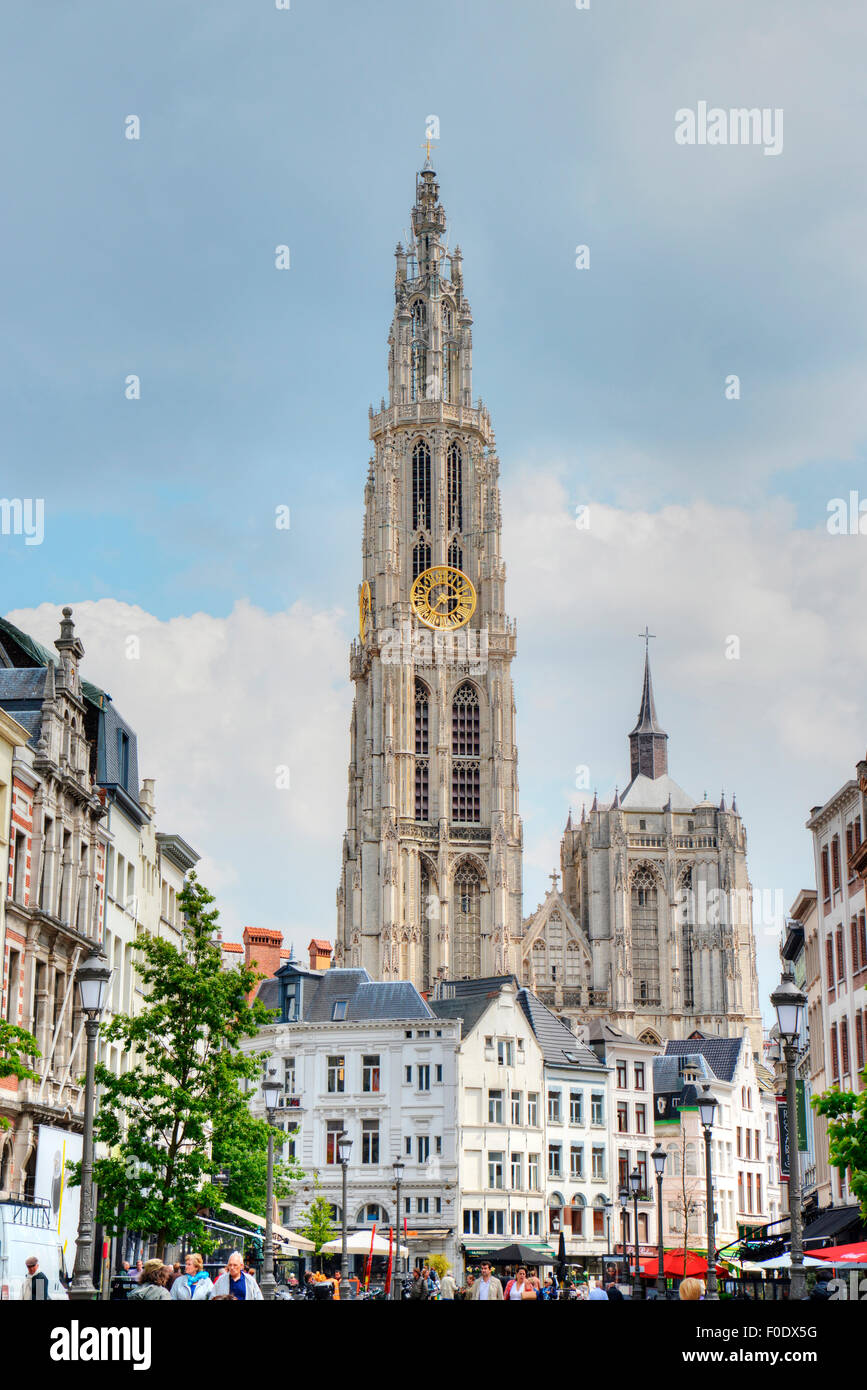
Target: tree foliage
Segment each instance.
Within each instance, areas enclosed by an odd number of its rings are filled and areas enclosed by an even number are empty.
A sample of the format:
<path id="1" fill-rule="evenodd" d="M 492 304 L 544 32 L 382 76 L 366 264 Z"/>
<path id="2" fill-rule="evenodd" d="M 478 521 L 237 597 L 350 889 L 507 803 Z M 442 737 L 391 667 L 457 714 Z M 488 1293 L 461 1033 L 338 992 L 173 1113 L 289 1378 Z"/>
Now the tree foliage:
<path id="1" fill-rule="evenodd" d="M 204 1246 L 208 1241 L 198 1215 L 222 1202 L 226 1195 L 210 1180 L 218 1168 L 213 1155 L 214 1143 L 229 1169 L 231 1190 L 248 1198 L 261 1184 L 261 1158 L 267 1138 L 267 1124 L 250 1116 L 242 1083 L 258 1079 L 262 1056 L 238 1051 L 238 1045 L 274 1017 L 260 1002 L 247 1000 L 260 975 L 246 966 L 224 970 L 219 944 L 214 939 L 219 912 L 210 909 L 213 896 L 191 873 L 178 899 L 184 922 L 182 945 L 144 933 L 137 941 L 136 970 L 144 986 L 145 1004 L 138 1016 L 118 1015 L 102 1027 L 103 1038 L 121 1044 L 129 1065 L 119 1077 L 100 1063 L 95 1072 L 101 1095 L 95 1119 L 95 1138 L 106 1145 L 110 1155 L 94 1162 L 94 1176 L 99 1191 L 99 1219 L 115 1234 L 121 1222 L 127 1229 L 154 1236 L 161 1257 L 167 1244 L 188 1233 Z M 73 1182 L 80 1180 L 80 1165 L 75 1165 Z"/>
<path id="2" fill-rule="evenodd" d="M 817 1113 L 828 1118 L 829 1162 L 844 1174 L 849 1170 L 849 1190 L 860 1203 L 862 1218 L 867 1222 L 867 1088 L 858 1093 L 833 1089 L 810 1099 Z M 867 1068 L 861 1078 L 867 1083 Z"/>
<path id="3" fill-rule="evenodd" d="M 0 1079 L 13 1077 L 19 1080 L 38 1079 L 38 1074 L 24 1061 L 24 1057 L 40 1057 L 41 1053 L 36 1038 L 21 1027 L 0 1019 Z M 0 1115 L 0 1130 L 10 1129 L 10 1121 Z"/>
<path id="4" fill-rule="evenodd" d="M 315 1246 L 315 1254 L 319 1255 L 323 1245 L 336 1238 L 338 1232 L 333 1221 L 331 1204 L 325 1196 L 318 1175 L 314 1175 L 314 1195 L 303 1218 L 298 1233 L 312 1241 Z"/>

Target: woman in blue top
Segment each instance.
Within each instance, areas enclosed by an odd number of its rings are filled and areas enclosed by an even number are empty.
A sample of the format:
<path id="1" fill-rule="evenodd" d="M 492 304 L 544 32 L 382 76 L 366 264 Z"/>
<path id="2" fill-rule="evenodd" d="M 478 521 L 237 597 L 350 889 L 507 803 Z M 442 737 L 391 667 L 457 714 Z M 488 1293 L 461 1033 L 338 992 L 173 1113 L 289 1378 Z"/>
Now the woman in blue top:
<path id="1" fill-rule="evenodd" d="M 204 1270 L 202 1256 L 196 1253 L 186 1255 L 185 1274 L 178 1277 L 171 1286 L 171 1295 L 173 1299 L 181 1301 L 202 1301 L 210 1298 L 214 1288 L 213 1282 Z"/>

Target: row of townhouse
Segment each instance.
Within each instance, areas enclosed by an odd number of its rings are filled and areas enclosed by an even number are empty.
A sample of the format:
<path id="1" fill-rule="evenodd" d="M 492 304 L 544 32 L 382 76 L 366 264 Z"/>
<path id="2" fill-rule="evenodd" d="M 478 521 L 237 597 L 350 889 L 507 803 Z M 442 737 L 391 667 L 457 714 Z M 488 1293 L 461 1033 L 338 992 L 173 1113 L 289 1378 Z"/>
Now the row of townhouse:
<path id="1" fill-rule="evenodd" d="M 83 645 L 74 628 L 71 610 L 64 608 L 54 654 L 4 620 L 0 620 L 0 837 L 4 883 L 0 921 L 0 1009 L 5 1020 L 35 1034 L 41 1055 L 31 1060 L 36 1080 L 0 1079 L 0 1113 L 10 1124 L 0 1131 L 0 1199 L 26 1196 L 48 1199 L 54 1220 L 62 1211 L 67 1260 L 71 1258 L 78 1189 L 63 1193 L 64 1161 L 80 1157 L 83 1120 L 84 1021 L 78 1002 L 74 973 L 97 944 L 111 969 L 106 1014 L 136 1011 L 142 998 L 134 966 L 135 943 L 142 930 L 180 941 L 181 917 L 177 899 L 198 856 L 181 837 L 156 831 L 153 781 L 138 782 L 137 738 L 104 691 L 81 678 Z M 118 1047 L 100 1041 L 99 1058 L 118 1074 L 130 1064 Z"/>
<path id="2" fill-rule="evenodd" d="M 280 1211 L 284 1225 L 299 1223 L 319 1181 L 339 1225 L 344 1217 L 338 1139 L 344 1134 L 353 1142 L 347 1169 L 347 1226 L 351 1230 L 402 1226 L 414 1258 L 442 1252 L 456 1270 L 512 1240 L 555 1254 L 562 1233 L 569 1262 L 596 1267 L 622 1236 L 617 1189 L 636 1166 L 643 1177 L 638 1236 L 644 1246 L 657 1239 L 651 1152 L 654 1143 L 653 1048 L 599 1020 L 580 1038 L 512 976 L 440 982 L 427 1000 L 408 982 L 374 982 L 363 969 L 328 969 L 322 943 L 311 942 L 311 962 L 257 960 L 270 976 L 258 987 L 258 997 L 280 1017 L 244 1046 L 270 1055 L 262 1066 L 274 1069 L 285 1084 L 279 1123 L 288 1135 L 282 1153 L 298 1162 L 306 1176 Z M 402 1162 L 401 1213 L 396 1210 L 395 1160 Z M 627 1240 L 632 1240 L 631 1217 L 627 1214 Z"/>
<path id="3" fill-rule="evenodd" d="M 781 946 L 781 958 L 808 999 L 797 1059 L 797 1078 L 804 1091 L 805 1126 L 800 1137 L 806 1249 L 829 1240 L 833 1245 L 863 1239 L 865 1231 L 858 1203 L 852 1198 L 847 1172 L 830 1166 L 827 1120 L 812 1109 L 811 1098 L 833 1088 L 858 1093 L 867 1085 L 867 814 L 867 760 L 859 760 L 850 779 L 822 804 L 812 807 L 806 824 L 812 838 L 815 886 L 802 889 L 793 904 L 788 929 Z M 782 1089 L 782 1062 L 778 1059 Z"/>

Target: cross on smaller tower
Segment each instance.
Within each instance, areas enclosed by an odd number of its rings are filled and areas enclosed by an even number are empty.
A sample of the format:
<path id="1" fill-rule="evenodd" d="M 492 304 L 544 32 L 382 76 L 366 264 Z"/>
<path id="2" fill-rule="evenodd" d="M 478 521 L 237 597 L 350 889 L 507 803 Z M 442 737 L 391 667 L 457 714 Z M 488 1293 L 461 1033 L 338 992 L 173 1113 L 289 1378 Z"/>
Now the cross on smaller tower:
<path id="1" fill-rule="evenodd" d="M 638 634 L 639 638 L 644 638 L 646 646 L 646 654 L 649 654 L 649 640 L 656 638 L 656 634 L 650 634 L 647 624 L 643 633 Z"/>
<path id="2" fill-rule="evenodd" d="M 559 874 L 557 872 L 553 872 L 550 876 L 551 881 L 553 890 L 557 891 L 558 887 Z"/>
<path id="3" fill-rule="evenodd" d="M 421 147 L 426 149 L 426 164 L 430 165 L 430 155 L 432 143 L 434 143 L 429 136 Z"/>

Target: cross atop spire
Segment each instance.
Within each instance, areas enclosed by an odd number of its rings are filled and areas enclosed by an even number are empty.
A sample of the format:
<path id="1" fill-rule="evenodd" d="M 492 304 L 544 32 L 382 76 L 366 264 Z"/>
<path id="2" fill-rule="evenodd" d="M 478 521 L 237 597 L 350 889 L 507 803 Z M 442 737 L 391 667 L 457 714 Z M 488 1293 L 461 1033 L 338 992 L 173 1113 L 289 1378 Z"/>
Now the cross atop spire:
<path id="1" fill-rule="evenodd" d="M 558 888 L 559 875 L 556 871 L 551 873 L 550 877 L 552 884 L 552 889 L 556 891 Z"/>
<path id="2" fill-rule="evenodd" d="M 646 648 L 646 657 L 649 657 L 649 640 L 656 638 L 656 634 L 650 634 L 647 625 L 646 625 L 644 633 L 638 634 L 639 638 L 643 638 L 645 640 Z"/>

